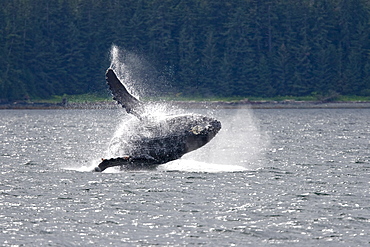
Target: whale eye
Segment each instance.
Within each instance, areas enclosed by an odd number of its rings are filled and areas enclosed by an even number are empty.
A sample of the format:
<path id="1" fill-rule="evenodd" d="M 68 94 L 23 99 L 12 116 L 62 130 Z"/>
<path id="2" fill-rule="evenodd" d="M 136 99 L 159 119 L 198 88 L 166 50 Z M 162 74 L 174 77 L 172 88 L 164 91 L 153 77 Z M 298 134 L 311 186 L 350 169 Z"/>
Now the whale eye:
<path id="1" fill-rule="evenodd" d="M 201 126 L 199 125 L 195 125 L 197 126 L 192 127 L 191 132 L 196 135 L 198 135 L 205 129 Z"/>

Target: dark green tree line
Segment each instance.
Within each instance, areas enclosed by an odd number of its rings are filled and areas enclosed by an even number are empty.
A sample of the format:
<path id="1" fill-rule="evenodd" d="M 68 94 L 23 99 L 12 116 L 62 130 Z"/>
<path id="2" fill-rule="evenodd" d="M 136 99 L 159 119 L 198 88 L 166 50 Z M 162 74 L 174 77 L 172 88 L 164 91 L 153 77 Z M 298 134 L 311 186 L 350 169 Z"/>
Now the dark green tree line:
<path id="1" fill-rule="evenodd" d="M 0 101 L 22 100 L 35 97 L 45 98 L 54 95 L 101 92 L 105 90 L 104 73 L 109 64 L 109 51 L 112 44 L 146 58 L 159 72 L 148 79 L 147 83 L 156 83 L 163 75 L 171 82 L 172 86 L 161 93 L 181 93 L 185 95 L 210 96 L 304 96 L 314 94 L 328 95 L 332 93 L 370 96 L 370 24 L 370 2 L 365 0 L 265 0 L 224 0 L 96 0 L 1 0 L 3 6 L 0 11 Z"/>

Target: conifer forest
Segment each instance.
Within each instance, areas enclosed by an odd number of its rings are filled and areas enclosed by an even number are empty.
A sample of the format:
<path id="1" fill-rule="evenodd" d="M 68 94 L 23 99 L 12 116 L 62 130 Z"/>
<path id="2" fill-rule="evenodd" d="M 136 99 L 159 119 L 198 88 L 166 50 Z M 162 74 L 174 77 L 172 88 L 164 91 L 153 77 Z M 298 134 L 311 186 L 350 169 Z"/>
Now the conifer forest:
<path id="1" fill-rule="evenodd" d="M 160 94 L 173 94 L 204 97 L 257 97 L 327 95 L 332 94 L 370 96 L 370 1 L 365 0 L 84 0 L 1 0 L 0 17 L 0 103 L 37 98 L 47 98 L 53 95 L 99 93 L 106 91 L 104 74 L 110 63 L 109 52 L 113 44 L 145 61 L 148 69 L 141 72 L 145 82 L 154 87 L 163 84 Z"/>

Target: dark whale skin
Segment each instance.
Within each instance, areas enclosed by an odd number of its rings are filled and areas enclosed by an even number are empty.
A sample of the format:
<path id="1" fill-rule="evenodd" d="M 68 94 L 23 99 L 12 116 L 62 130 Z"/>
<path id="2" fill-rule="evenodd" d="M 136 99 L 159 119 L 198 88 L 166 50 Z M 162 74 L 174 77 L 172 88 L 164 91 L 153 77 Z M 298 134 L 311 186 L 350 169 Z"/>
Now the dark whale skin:
<path id="1" fill-rule="evenodd" d="M 94 170 L 100 172 L 110 167 L 118 166 L 125 170 L 147 170 L 154 169 L 159 165 L 181 158 L 185 154 L 195 150 L 205 145 L 218 133 L 221 128 L 221 122 L 211 117 L 194 114 L 168 116 L 160 120 L 154 121 L 147 119 L 141 115 L 145 106 L 143 103 L 130 94 L 119 80 L 112 69 L 108 69 L 106 75 L 107 82 L 115 100 L 125 108 L 127 112 L 137 116 L 140 120 L 135 127 L 137 134 L 135 137 L 125 141 L 129 147 L 128 153 L 121 157 L 116 157 L 108 159 L 103 159 L 101 163 Z M 148 133 L 145 136 L 140 134 L 144 132 Z"/>

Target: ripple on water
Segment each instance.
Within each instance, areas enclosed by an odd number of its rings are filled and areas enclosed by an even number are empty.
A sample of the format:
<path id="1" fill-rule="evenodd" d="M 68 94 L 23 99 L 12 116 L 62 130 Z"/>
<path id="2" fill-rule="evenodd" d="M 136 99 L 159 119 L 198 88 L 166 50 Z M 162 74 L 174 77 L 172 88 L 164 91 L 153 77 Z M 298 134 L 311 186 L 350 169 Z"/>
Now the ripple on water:
<path id="1" fill-rule="evenodd" d="M 156 171 L 104 173 L 80 172 L 79 168 L 93 166 L 92 161 L 103 157 L 116 123 L 117 114 L 110 111 L 20 111 L 1 112 L 8 115 L 9 124 L 0 119 L 0 126 L 7 125 L 0 141 L 4 145 L 0 157 L 0 245 L 10 246 L 31 245 L 77 246 L 96 245 L 143 245 L 178 246 L 197 245 L 244 246 L 285 245 L 308 246 L 324 245 L 341 246 L 365 246 L 370 240 L 367 230 L 370 224 L 369 209 L 370 202 L 369 175 L 369 135 L 367 123 L 368 111 L 292 110 L 261 110 L 252 112 L 243 110 L 217 113 L 226 118 L 239 114 L 233 121 L 245 120 L 245 142 L 236 141 L 235 145 L 245 144 L 246 148 L 242 150 L 244 162 L 216 163 L 203 158 L 212 154 L 212 150 L 186 158 L 178 164 L 168 164 Z M 216 158 L 226 157 L 221 148 L 216 150 L 221 154 Z M 253 155 L 249 158 L 245 156 L 249 150 Z M 235 166 L 247 168 L 239 171 Z M 72 170 L 62 169 L 71 166 Z"/>

